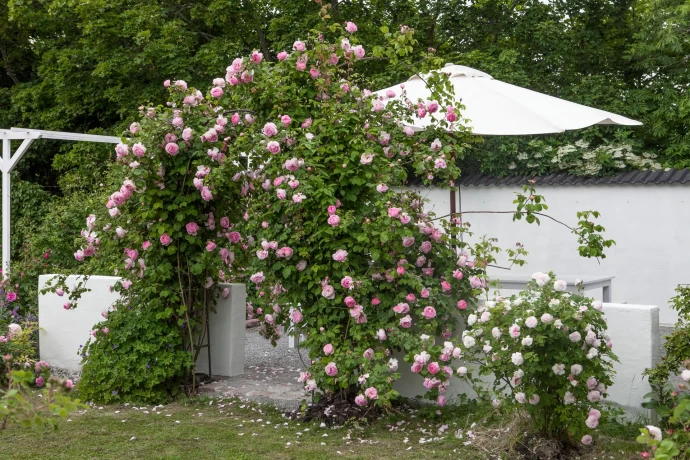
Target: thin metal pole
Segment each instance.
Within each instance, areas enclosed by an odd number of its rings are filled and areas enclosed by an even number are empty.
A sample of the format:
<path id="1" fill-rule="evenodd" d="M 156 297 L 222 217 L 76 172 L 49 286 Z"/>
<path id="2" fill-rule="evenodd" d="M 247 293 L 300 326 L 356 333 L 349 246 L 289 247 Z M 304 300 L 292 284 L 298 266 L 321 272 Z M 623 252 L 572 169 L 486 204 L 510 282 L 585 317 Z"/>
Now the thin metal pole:
<path id="1" fill-rule="evenodd" d="M 209 379 L 212 379 L 211 354 L 211 340 L 210 336 L 209 315 L 209 311 L 208 300 L 206 300 L 205 308 L 206 310 L 206 325 L 207 345 L 208 365 Z"/>
<path id="2" fill-rule="evenodd" d="M 11 235 L 10 230 L 10 189 L 11 191 L 10 176 L 11 146 L 10 139 L 4 138 L 2 141 L 3 146 L 2 151 L 2 241 L 2 271 L 4 280 L 8 278 L 10 269 Z"/>

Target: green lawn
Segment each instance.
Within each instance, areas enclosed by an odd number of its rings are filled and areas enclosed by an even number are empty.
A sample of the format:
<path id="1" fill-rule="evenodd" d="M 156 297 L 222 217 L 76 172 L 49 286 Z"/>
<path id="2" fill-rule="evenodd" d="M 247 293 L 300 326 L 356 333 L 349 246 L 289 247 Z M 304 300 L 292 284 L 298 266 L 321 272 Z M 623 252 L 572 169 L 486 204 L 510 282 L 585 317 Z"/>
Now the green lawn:
<path id="1" fill-rule="evenodd" d="M 475 459 L 496 458 L 495 446 L 505 445 L 518 434 L 516 429 L 510 430 L 494 417 L 482 418 L 488 411 L 465 408 L 447 410 L 439 417 L 431 407 L 410 413 L 394 415 L 364 427 L 325 428 L 316 423 L 303 423 L 285 418 L 273 409 L 226 398 L 222 399 L 198 399 L 185 403 L 170 404 L 160 408 L 125 406 L 98 406 L 82 412 L 71 414 L 68 420 L 62 421 L 57 431 L 39 432 L 14 426 L 0 433 L 0 450 L 5 458 L 17 459 L 58 458 L 82 459 L 98 458 L 239 459 L 268 458 L 272 459 L 393 458 L 450 458 Z M 597 438 L 596 446 L 580 458 L 603 459 L 626 459 L 634 457 L 639 450 L 634 441 L 634 431 L 622 425 L 608 425 Z M 455 437 L 458 430 L 462 430 L 462 438 Z"/>

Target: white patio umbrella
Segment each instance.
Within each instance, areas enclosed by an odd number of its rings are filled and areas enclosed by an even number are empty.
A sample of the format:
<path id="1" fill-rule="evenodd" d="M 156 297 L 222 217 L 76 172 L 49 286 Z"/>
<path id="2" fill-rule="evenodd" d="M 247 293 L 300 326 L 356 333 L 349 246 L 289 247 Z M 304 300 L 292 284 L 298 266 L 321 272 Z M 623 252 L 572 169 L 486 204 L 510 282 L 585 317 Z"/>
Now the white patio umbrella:
<path id="1" fill-rule="evenodd" d="M 594 125 L 613 125 L 638 126 L 642 123 L 616 114 L 571 102 L 496 80 L 488 74 L 466 66 L 448 64 L 440 70 L 449 74 L 456 100 L 460 100 L 465 107 L 460 113 L 461 118 L 470 120 L 464 124 L 472 128 L 472 133 L 476 135 L 527 135 L 556 133 L 583 128 Z M 415 74 L 405 84 L 405 90 L 409 99 L 414 103 L 421 98 L 424 102 L 432 98 L 424 79 Z M 428 126 L 431 120 L 428 116 L 421 119 L 415 117 L 412 127 L 420 131 Z M 386 91 L 393 90 L 399 98 L 401 91 L 399 84 L 376 92 L 387 101 Z"/>

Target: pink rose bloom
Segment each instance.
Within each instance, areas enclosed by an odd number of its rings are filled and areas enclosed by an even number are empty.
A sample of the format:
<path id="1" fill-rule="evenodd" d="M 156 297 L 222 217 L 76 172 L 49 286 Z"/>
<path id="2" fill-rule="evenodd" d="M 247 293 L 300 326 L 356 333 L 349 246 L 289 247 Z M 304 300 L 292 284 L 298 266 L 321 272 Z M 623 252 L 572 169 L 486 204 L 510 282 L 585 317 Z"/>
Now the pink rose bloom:
<path id="1" fill-rule="evenodd" d="M 360 45 L 358 45 L 354 47 L 353 46 L 352 50 L 357 60 L 361 60 L 364 56 L 365 55 L 365 51 L 363 47 Z"/>
<path id="2" fill-rule="evenodd" d="M 327 285 L 322 288 L 322 296 L 330 300 L 334 299 L 335 295 L 335 291 L 333 287 L 331 285 Z"/>
<path id="3" fill-rule="evenodd" d="M 169 143 L 165 145 L 165 148 L 166 152 L 172 156 L 175 156 L 179 151 L 179 146 L 175 143 Z"/>
<path id="4" fill-rule="evenodd" d="M 286 191 L 283 189 L 277 189 L 276 192 L 277 197 L 282 200 L 286 198 Z"/>
<path id="5" fill-rule="evenodd" d="M 409 305 L 406 303 L 400 303 L 393 307 L 393 311 L 398 314 L 407 314 L 409 311 Z"/>
<path id="6" fill-rule="evenodd" d="M 17 298 L 17 294 L 14 292 L 7 292 L 6 295 L 6 300 L 9 302 L 14 302 Z"/>
<path id="7" fill-rule="evenodd" d="M 279 61 L 283 61 L 287 59 L 288 55 L 289 54 L 285 51 L 282 51 L 277 54 L 277 57 Z"/>
<path id="8" fill-rule="evenodd" d="M 416 297 L 413 293 L 409 293 L 406 297 L 406 300 L 409 302 L 414 302 L 416 301 Z"/>
<path id="9" fill-rule="evenodd" d="M 441 407 L 445 406 L 446 402 L 446 399 L 444 395 L 439 395 L 437 399 L 437 404 L 440 408 Z"/>
<path id="10" fill-rule="evenodd" d="M 347 21 L 345 27 L 346 31 L 350 33 L 350 34 L 354 33 L 358 30 L 356 24 L 353 24 L 355 23 Z"/>
<path id="11" fill-rule="evenodd" d="M 363 357 L 370 360 L 373 359 L 375 354 L 373 349 L 369 348 L 363 353 Z"/>
<path id="12" fill-rule="evenodd" d="M 193 222 L 189 222 L 191 223 L 186 224 L 186 230 L 189 235 L 196 236 L 199 229 L 199 225 Z"/>
<path id="13" fill-rule="evenodd" d="M 164 245 L 164 246 L 168 246 L 172 241 L 172 238 L 166 233 L 164 233 L 160 238 L 160 243 Z"/>
<path id="14" fill-rule="evenodd" d="M 447 281 L 443 281 L 441 284 L 442 288 L 443 291 L 447 291 L 451 290 L 451 286 Z"/>
<path id="15" fill-rule="evenodd" d="M 376 306 L 380 304 L 382 302 L 376 297 L 374 297 L 371 302 L 372 305 Z"/>
<path id="16" fill-rule="evenodd" d="M 332 256 L 333 259 L 338 262 L 344 262 L 347 258 L 348 254 L 346 250 L 338 249 Z"/>
<path id="17" fill-rule="evenodd" d="M 273 123 L 266 123 L 263 129 L 263 133 L 268 137 L 271 137 L 277 134 L 278 130 L 277 131 L 277 126 Z"/>
<path id="18" fill-rule="evenodd" d="M 329 206 L 328 205 L 327 211 L 329 215 L 333 215 L 335 214 L 337 209 L 336 206 L 331 206 L 333 205 Z"/>
<path id="19" fill-rule="evenodd" d="M 354 298 L 350 296 L 347 296 L 344 300 L 345 304 L 350 308 L 354 307 L 356 304 L 356 302 Z M 341 283 L 342 285 L 342 282 Z"/>
<path id="20" fill-rule="evenodd" d="M 346 289 L 352 289 L 354 286 L 353 279 L 349 276 L 345 276 L 341 281 L 341 286 Z"/>
<path id="21" fill-rule="evenodd" d="M 241 236 L 239 232 L 234 231 L 227 234 L 228 239 L 233 243 L 237 243 L 241 240 Z"/>
<path id="22" fill-rule="evenodd" d="M 430 373 L 433 375 L 437 374 L 440 371 L 440 367 L 438 363 L 436 362 L 432 362 L 428 364 L 427 369 L 429 372 Z"/>
<path id="23" fill-rule="evenodd" d="M 435 316 L 436 318 L 436 313 L 435 309 L 431 306 L 426 306 L 428 307 L 425 307 L 422 314 L 427 319 L 433 319 Z"/>
<path id="24" fill-rule="evenodd" d="M 428 101 L 426 107 L 427 112 L 429 113 L 433 113 L 439 110 L 439 105 L 437 101 Z"/>
<path id="25" fill-rule="evenodd" d="M 402 238 L 402 245 L 405 247 L 409 247 L 413 246 L 415 241 L 414 237 L 408 236 Z"/>
<path id="26" fill-rule="evenodd" d="M 211 251 L 215 250 L 217 244 L 212 241 L 208 241 L 206 247 L 206 251 L 212 252 Z"/>
<path id="27" fill-rule="evenodd" d="M 378 393 L 375 387 L 370 387 L 365 390 L 365 396 L 371 400 L 375 400 L 378 399 Z"/>
<path id="28" fill-rule="evenodd" d="M 482 287 L 482 282 L 480 278 L 475 275 L 470 278 L 470 283 L 471 287 L 476 289 Z"/>
<path id="29" fill-rule="evenodd" d="M 306 118 L 301 124 L 301 128 L 304 129 L 308 129 L 312 124 L 312 119 L 310 118 Z"/>
<path id="30" fill-rule="evenodd" d="M 420 251 L 426 254 L 427 253 L 431 251 L 432 247 L 432 246 L 431 242 L 427 241 L 424 241 L 420 246 Z"/>
<path id="31" fill-rule="evenodd" d="M 56 294 L 61 297 L 64 295 L 64 290 L 60 288 L 59 288 L 57 289 L 56 290 Z"/>
<path id="32" fill-rule="evenodd" d="M 141 143 L 137 143 L 132 147 L 132 151 L 134 155 L 138 157 L 142 157 L 145 155 L 146 151 L 146 147 Z"/>
<path id="33" fill-rule="evenodd" d="M 267 149 L 270 153 L 275 154 L 279 153 L 281 151 L 280 144 L 276 141 L 269 141 L 266 146 Z"/>
<path id="34" fill-rule="evenodd" d="M 463 273 L 459 270 L 455 270 L 453 273 L 453 277 L 458 280 L 464 279 L 463 278 Z"/>
<path id="35" fill-rule="evenodd" d="M 288 127 L 290 125 L 291 121 L 291 117 L 288 115 L 283 115 L 281 118 L 281 123 L 286 127 Z"/>
<path id="36" fill-rule="evenodd" d="M 516 338 L 520 336 L 520 328 L 518 325 L 514 324 L 509 328 L 509 333 L 511 337 Z"/>
<path id="37" fill-rule="evenodd" d="M 141 130 L 141 126 L 139 123 L 135 122 L 130 125 L 129 129 L 132 134 L 135 134 Z M 169 79 L 168 81 L 168 86 L 169 84 Z"/>
<path id="38" fill-rule="evenodd" d="M 293 45 L 293 49 L 296 51 L 305 51 L 306 49 L 306 45 L 302 41 L 296 40 Z"/>
<path id="39" fill-rule="evenodd" d="M 35 379 L 35 383 L 37 387 L 42 387 L 45 381 L 44 377 L 43 376 L 39 376 L 39 377 Z"/>
<path id="40" fill-rule="evenodd" d="M 220 87 L 216 87 L 212 88 L 210 93 L 213 98 L 220 98 L 223 94 L 223 89 Z"/>
<path id="41" fill-rule="evenodd" d="M 255 64 L 261 63 L 261 62 L 263 58 L 263 54 L 255 50 L 255 51 L 252 52 L 251 58 L 252 62 L 257 63 Z"/>
<path id="42" fill-rule="evenodd" d="M 256 284 L 258 284 L 264 281 L 265 278 L 263 272 L 258 272 L 250 276 L 250 281 Z"/>
<path id="43" fill-rule="evenodd" d="M 336 365 L 334 362 L 330 362 L 325 366 L 325 371 L 327 375 L 332 377 L 337 375 L 338 374 L 338 370 Z"/>
<path id="44" fill-rule="evenodd" d="M 401 210 L 399 209 L 401 208 L 392 207 L 388 209 L 388 213 L 389 217 L 393 218 L 397 218 L 399 215 Z"/>
<path id="45" fill-rule="evenodd" d="M 592 376 L 590 376 L 587 380 L 587 386 L 589 390 L 593 389 L 597 387 L 598 382 L 596 378 Z"/>
<path id="46" fill-rule="evenodd" d="M 339 215 L 338 217 L 336 214 L 329 216 L 328 220 L 328 224 L 334 227 L 339 225 L 340 221 Z"/>
<path id="47" fill-rule="evenodd" d="M 601 393 L 599 391 L 595 390 L 592 390 L 588 392 L 587 399 L 591 402 L 597 402 L 599 401 L 601 397 Z"/>
<path id="48" fill-rule="evenodd" d="M 415 362 L 411 367 L 411 372 L 416 373 L 420 373 L 423 368 L 423 364 L 419 362 Z"/>
<path id="49" fill-rule="evenodd" d="M 361 407 L 361 406 L 365 406 L 367 403 L 365 396 L 361 395 L 356 396 L 355 401 L 356 404 Z"/>
<path id="50" fill-rule="evenodd" d="M 209 201 L 213 199 L 213 195 L 209 188 L 207 186 L 203 186 L 201 190 L 201 196 L 204 201 Z"/>
<path id="51" fill-rule="evenodd" d="M 85 254 L 83 250 L 79 249 L 74 254 L 75 259 L 80 262 L 84 260 L 85 256 Z"/>
<path id="52" fill-rule="evenodd" d="M 144 241 L 142 244 L 142 248 L 143 250 L 147 250 L 153 244 L 149 241 Z"/>
<path id="53" fill-rule="evenodd" d="M 408 315 L 400 319 L 399 325 L 403 328 L 410 328 L 412 325 L 412 320 L 410 316 Z"/>
<path id="54" fill-rule="evenodd" d="M 293 309 L 291 312 L 291 319 L 293 323 L 299 323 L 303 320 L 303 316 L 301 312 L 299 310 Z"/>
<path id="55" fill-rule="evenodd" d="M 424 298 L 429 298 L 430 292 L 427 288 L 423 288 L 420 294 L 421 297 Z"/>
<path id="56" fill-rule="evenodd" d="M 582 444 L 585 445 L 589 445 L 592 443 L 592 439 L 593 440 L 591 435 L 584 435 L 581 440 Z"/>
<path id="57" fill-rule="evenodd" d="M 323 347 L 323 351 L 325 355 L 330 355 L 334 353 L 334 349 L 332 345 L 331 343 L 327 344 Z"/>

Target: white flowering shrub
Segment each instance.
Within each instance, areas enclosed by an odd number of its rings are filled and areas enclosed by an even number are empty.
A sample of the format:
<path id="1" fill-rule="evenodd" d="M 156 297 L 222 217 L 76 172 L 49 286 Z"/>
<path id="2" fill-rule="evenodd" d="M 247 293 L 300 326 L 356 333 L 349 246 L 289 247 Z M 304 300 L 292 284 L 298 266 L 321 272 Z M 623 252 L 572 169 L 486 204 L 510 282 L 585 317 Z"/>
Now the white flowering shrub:
<path id="1" fill-rule="evenodd" d="M 592 442 L 589 432 L 597 427 L 601 413 L 599 409 L 601 399 L 607 395 L 607 388 L 612 384 L 613 362 L 617 359 L 611 351 L 612 344 L 606 333 L 606 321 L 601 309 L 601 303 L 582 296 L 566 292 L 567 285 L 552 274 L 535 273 L 527 289 L 518 295 L 487 302 L 468 318 L 468 328 L 463 341 L 485 356 L 480 367 L 480 374 L 496 376 L 493 386 L 495 407 L 501 404 L 514 405 L 528 414 L 536 429 L 546 436 L 564 440 L 578 438 L 586 445 Z"/>

